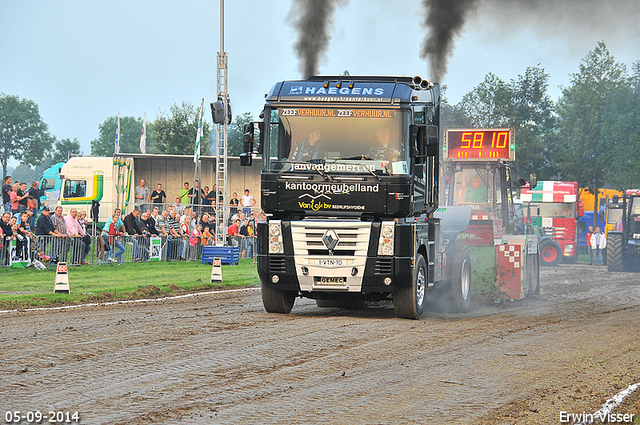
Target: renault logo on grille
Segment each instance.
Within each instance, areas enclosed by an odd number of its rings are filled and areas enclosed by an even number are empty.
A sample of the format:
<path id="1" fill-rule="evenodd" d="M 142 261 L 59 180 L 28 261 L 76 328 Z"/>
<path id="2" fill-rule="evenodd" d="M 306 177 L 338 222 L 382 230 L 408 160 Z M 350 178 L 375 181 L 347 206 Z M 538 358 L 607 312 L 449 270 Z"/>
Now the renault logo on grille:
<path id="1" fill-rule="evenodd" d="M 330 251 L 331 251 L 335 248 L 339 241 L 339 238 L 336 232 L 332 229 L 328 230 L 327 230 L 322 238 L 322 241 L 326 248 Z"/>

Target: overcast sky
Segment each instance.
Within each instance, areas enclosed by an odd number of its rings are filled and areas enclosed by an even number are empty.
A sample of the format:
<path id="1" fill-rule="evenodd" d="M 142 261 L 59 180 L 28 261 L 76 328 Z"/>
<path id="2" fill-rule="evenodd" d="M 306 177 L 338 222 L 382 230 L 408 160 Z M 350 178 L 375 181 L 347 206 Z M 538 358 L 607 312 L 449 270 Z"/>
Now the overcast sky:
<path id="1" fill-rule="evenodd" d="M 32 100 L 38 104 L 42 118 L 56 138 L 78 138 L 84 154 L 90 154 L 90 142 L 98 137 L 99 124 L 114 115 L 155 118 L 161 112 L 167 113 L 173 103 L 187 102 L 198 105 L 203 97 L 207 105 L 216 99 L 216 58 L 220 48 L 220 0 L 91 1 L 51 0 L 10 1 L 0 0 L 0 92 Z M 477 4 L 456 39 L 446 75 L 440 83 L 446 85 L 449 101 L 456 104 L 491 72 L 506 81 L 514 80 L 529 67 L 539 65 L 550 74 L 549 94 L 555 102 L 561 94 L 558 86 L 569 86 L 570 74 L 578 72 L 581 59 L 603 40 L 615 58 L 629 67 L 640 58 L 640 0 L 476 0 Z M 320 74 L 334 75 L 347 70 L 353 75 L 419 75 L 429 79 L 428 63 L 418 55 L 427 31 L 421 27 L 423 13 L 421 0 L 350 0 L 337 8 L 325 59 L 320 63 Z M 292 48 L 297 36 L 288 19 L 292 6 L 291 0 L 227 0 L 225 6 L 225 49 L 229 58 L 229 91 L 234 116 L 249 111 L 256 118 L 262 108 L 265 93 L 278 80 L 300 78 L 299 63 Z"/>

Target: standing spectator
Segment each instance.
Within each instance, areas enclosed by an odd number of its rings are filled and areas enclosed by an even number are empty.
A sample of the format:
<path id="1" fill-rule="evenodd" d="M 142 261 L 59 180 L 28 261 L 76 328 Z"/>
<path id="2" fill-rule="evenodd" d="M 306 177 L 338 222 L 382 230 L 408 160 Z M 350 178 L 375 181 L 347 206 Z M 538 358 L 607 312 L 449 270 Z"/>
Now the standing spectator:
<path id="1" fill-rule="evenodd" d="M 69 243 L 65 219 L 62 215 L 63 208 L 59 206 L 55 209 L 53 217 L 51 215 L 51 221 L 54 226 L 54 231 L 56 238 L 53 243 L 52 252 L 52 258 L 55 259 L 59 262 L 66 262 L 66 260 L 69 248 Z"/>
<path id="2" fill-rule="evenodd" d="M 27 210 L 28 208 L 28 199 L 27 199 L 29 195 L 26 182 L 22 182 L 21 184 L 20 182 L 19 188 L 17 192 L 18 196 L 18 201 L 19 205 L 18 208 L 18 212 L 22 212 Z"/>
<path id="3" fill-rule="evenodd" d="M 190 203 L 192 206 L 194 212 L 199 212 L 199 205 L 202 204 L 202 200 L 204 196 L 204 192 L 199 186 L 199 181 L 195 179 L 194 188 L 190 189 L 188 195 L 190 199 Z"/>
<path id="4" fill-rule="evenodd" d="M 214 213 L 213 206 L 215 206 L 215 192 L 210 192 L 209 188 L 208 186 L 204 186 L 203 191 L 203 198 L 202 203 L 204 212 L 208 214 L 210 214 Z"/>
<path id="5" fill-rule="evenodd" d="M 594 231 L 593 227 L 594 226 L 590 225 L 586 234 L 587 250 L 588 248 L 589 256 L 589 265 L 593 265 L 593 252 L 591 242 L 591 236 L 593 235 Z"/>
<path id="6" fill-rule="evenodd" d="M 591 246 L 594 253 L 594 265 L 602 265 L 603 263 L 602 254 L 602 250 L 606 248 L 606 237 L 601 231 L 600 227 L 598 225 L 591 237 Z"/>
<path id="7" fill-rule="evenodd" d="M 19 187 L 18 183 L 13 183 L 11 188 L 10 197 L 10 207 L 11 215 L 18 213 L 19 207 L 19 202 L 18 193 Z"/>
<path id="8" fill-rule="evenodd" d="M 248 225 L 248 219 L 245 218 L 242 223 L 239 229 L 239 234 L 242 235 L 241 258 L 248 258 L 246 257 L 247 249 L 247 244 L 249 240 Z"/>
<path id="9" fill-rule="evenodd" d="M 239 201 L 237 192 L 233 192 L 231 200 L 229 201 L 230 211 L 230 218 L 231 224 L 233 224 L 235 219 L 234 216 L 237 216 L 238 211 Z"/>
<path id="10" fill-rule="evenodd" d="M 243 206 L 242 211 L 245 215 L 247 217 L 249 216 L 251 212 L 251 208 L 255 206 L 256 202 L 256 200 L 252 195 L 251 197 L 249 189 L 245 189 L 244 194 L 242 198 L 242 202 Z"/>
<path id="11" fill-rule="evenodd" d="M 145 180 L 141 178 L 139 186 L 135 187 L 134 192 L 135 200 L 134 204 L 135 208 L 137 208 L 141 211 L 146 211 L 146 204 L 149 203 L 150 194 L 149 190 L 145 185 Z"/>
<path id="12" fill-rule="evenodd" d="M 162 188 L 162 184 L 158 182 L 156 189 L 152 192 L 151 196 L 152 202 L 153 200 L 154 207 L 157 207 L 159 212 L 162 212 L 163 206 L 166 200 L 166 194 Z"/>
<path id="13" fill-rule="evenodd" d="M 2 203 L 4 208 L 4 212 L 10 212 L 11 208 L 11 205 L 10 194 L 12 190 L 12 180 L 11 176 L 6 176 L 5 179 L 4 183 L 2 187 Z"/>
<path id="14" fill-rule="evenodd" d="M 117 237 L 124 234 L 119 230 L 118 223 L 120 220 L 120 216 L 118 213 L 114 213 L 111 218 L 111 221 L 106 224 L 105 227 L 109 226 L 108 227 L 107 233 L 109 237 L 110 251 L 109 261 L 113 262 L 122 263 L 122 256 L 125 252 L 124 246 L 118 241 Z M 117 253 L 115 250 L 116 246 L 118 249 Z"/>
<path id="15" fill-rule="evenodd" d="M 41 206 L 40 202 L 40 198 L 42 194 L 39 188 L 39 184 L 37 181 L 33 181 L 31 186 L 28 190 L 29 196 L 34 198 L 36 201 L 36 207 L 39 211 Z"/>
<path id="16" fill-rule="evenodd" d="M 8 264 L 9 260 L 8 252 L 10 252 L 10 241 L 13 237 L 13 232 L 11 224 L 11 212 L 5 211 L 2 215 L 0 222 L 0 233 L 2 234 L 2 238 L 0 240 L 0 245 L 3 245 L 0 248 L 0 264 Z"/>
<path id="17" fill-rule="evenodd" d="M 190 190 L 189 188 L 189 184 L 188 182 L 184 182 L 183 190 L 182 188 L 179 193 L 180 201 L 183 205 L 188 205 L 190 200 L 189 195 Z"/>
<path id="18" fill-rule="evenodd" d="M 65 218 L 66 229 L 68 237 L 71 238 L 72 254 L 72 264 L 76 264 L 89 265 L 85 260 L 86 254 L 88 253 L 86 243 L 83 237 L 86 236 L 86 232 L 82 228 L 79 223 L 77 217 L 77 210 L 73 207 Z"/>

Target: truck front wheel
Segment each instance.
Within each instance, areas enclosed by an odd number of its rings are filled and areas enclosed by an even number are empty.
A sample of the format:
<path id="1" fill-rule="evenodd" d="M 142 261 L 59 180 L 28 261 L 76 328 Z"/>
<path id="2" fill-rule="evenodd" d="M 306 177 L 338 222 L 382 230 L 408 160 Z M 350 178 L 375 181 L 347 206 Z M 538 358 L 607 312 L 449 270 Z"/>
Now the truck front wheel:
<path id="1" fill-rule="evenodd" d="M 545 239 L 539 243 L 539 248 L 542 265 L 556 267 L 562 258 L 562 253 L 560 247 L 558 243 L 551 239 Z"/>
<path id="2" fill-rule="evenodd" d="M 470 255 L 468 250 L 465 246 L 459 256 L 457 250 L 453 260 L 454 261 L 452 269 L 453 275 L 450 284 L 450 295 L 451 305 L 454 312 L 463 313 L 468 312 L 470 307 L 471 291 L 471 270 Z"/>
<path id="3" fill-rule="evenodd" d="M 411 285 L 407 286 L 396 286 L 393 297 L 394 308 L 398 317 L 409 319 L 419 319 L 423 312 L 426 301 L 427 279 L 427 268 L 425 258 L 418 254 L 413 274 Z"/>
<path id="4" fill-rule="evenodd" d="M 287 291 L 275 289 L 268 285 L 263 283 L 261 286 L 261 290 L 263 305 L 266 311 L 270 313 L 279 313 L 286 314 L 290 312 L 295 302 L 295 293 L 291 291 Z"/>

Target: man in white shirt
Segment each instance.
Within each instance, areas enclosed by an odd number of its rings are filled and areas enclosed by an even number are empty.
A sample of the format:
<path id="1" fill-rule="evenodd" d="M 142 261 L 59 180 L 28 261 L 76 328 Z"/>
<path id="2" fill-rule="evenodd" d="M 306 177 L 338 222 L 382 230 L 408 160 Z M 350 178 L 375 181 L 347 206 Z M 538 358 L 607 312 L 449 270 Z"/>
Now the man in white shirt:
<path id="1" fill-rule="evenodd" d="M 250 194 L 249 189 L 245 189 L 244 194 L 242 197 L 242 204 L 243 206 L 242 211 L 245 215 L 247 217 L 249 216 L 251 212 L 251 208 L 255 206 L 256 202 L 256 199 L 252 196 Z"/>

